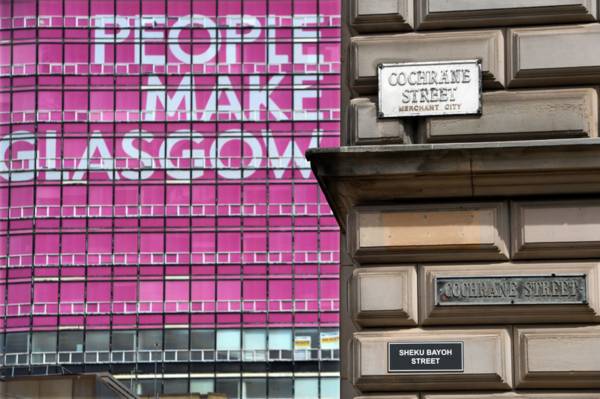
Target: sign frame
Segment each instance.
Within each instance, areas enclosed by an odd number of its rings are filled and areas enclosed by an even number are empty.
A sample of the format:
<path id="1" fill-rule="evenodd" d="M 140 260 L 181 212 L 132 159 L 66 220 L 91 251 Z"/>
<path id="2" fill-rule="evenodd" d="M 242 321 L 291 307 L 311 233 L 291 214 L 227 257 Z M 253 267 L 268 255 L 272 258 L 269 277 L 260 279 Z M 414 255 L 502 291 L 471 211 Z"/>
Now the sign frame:
<path id="1" fill-rule="evenodd" d="M 562 274 L 550 273 L 552 274 L 531 275 L 533 274 L 514 276 L 516 275 L 500 275 L 478 276 L 434 276 L 433 283 L 434 305 L 436 307 L 470 306 L 474 307 L 499 306 L 550 306 L 573 305 L 584 305 L 588 304 L 588 282 L 587 274 L 583 273 L 577 274 Z M 492 279 L 497 278 L 501 279 L 514 278 L 546 278 L 548 277 L 578 277 L 583 278 L 585 290 L 583 294 L 585 299 L 578 301 L 548 302 L 516 302 L 510 303 L 498 301 L 496 302 L 492 301 L 484 303 L 471 302 L 453 303 L 445 303 L 439 301 L 438 290 L 438 279 L 459 279 L 463 280 L 476 279 Z"/>
<path id="2" fill-rule="evenodd" d="M 483 85 L 483 76 L 482 63 L 481 59 L 469 59 L 465 60 L 454 60 L 438 61 L 416 62 L 384 63 L 379 63 L 377 67 L 378 93 L 377 112 L 377 117 L 383 119 L 394 118 L 400 118 L 446 116 L 473 116 L 482 115 Z M 456 65 L 458 64 L 476 64 L 477 69 L 478 89 L 478 94 L 477 98 L 478 104 L 477 110 L 473 112 L 453 112 L 431 113 L 416 111 L 411 111 L 404 114 L 394 115 L 385 114 L 382 110 L 382 105 L 384 100 L 383 95 L 381 74 L 383 69 L 393 67 L 407 67 L 449 65 Z"/>
<path id="3" fill-rule="evenodd" d="M 464 373 L 464 341 L 423 341 L 419 342 L 411 341 L 387 342 L 387 372 L 395 374 L 417 374 L 440 373 Z M 391 365 L 391 345 L 431 345 L 434 344 L 460 344 L 460 369 L 446 369 L 426 370 L 392 369 Z"/>

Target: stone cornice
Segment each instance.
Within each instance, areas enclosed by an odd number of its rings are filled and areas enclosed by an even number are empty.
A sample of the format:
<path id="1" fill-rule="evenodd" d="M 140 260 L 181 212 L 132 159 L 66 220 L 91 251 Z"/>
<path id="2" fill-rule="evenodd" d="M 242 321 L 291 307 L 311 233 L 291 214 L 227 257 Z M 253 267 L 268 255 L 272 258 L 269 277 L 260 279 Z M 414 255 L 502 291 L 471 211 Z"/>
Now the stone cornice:
<path id="1" fill-rule="evenodd" d="M 547 195 L 600 193 L 600 139 L 564 139 L 562 140 L 453 144 L 361 146 L 311 149 L 306 154 L 315 175 L 340 225 L 344 230 L 349 209 L 356 205 L 420 199 L 506 197 L 543 194 Z"/>

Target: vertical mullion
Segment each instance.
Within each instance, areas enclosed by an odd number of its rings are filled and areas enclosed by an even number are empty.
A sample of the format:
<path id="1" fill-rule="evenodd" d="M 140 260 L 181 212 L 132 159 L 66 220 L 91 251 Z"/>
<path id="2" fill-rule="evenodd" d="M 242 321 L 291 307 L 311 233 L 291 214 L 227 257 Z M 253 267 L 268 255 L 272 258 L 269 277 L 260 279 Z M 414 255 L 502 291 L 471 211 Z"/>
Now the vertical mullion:
<path id="1" fill-rule="evenodd" d="M 267 96 L 265 118 L 267 139 L 265 143 L 266 153 L 265 194 L 265 218 L 266 254 L 265 275 L 266 293 L 265 297 L 266 301 L 266 316 L 265 325 L 267 371 L 265 379 L 265 394 L 269 397 L 269 387 L 270 365 L 269 358 L 270 352 L 269 345 L 269 337 L 270 327 L 269 323 L 270 317 L 270 267 L 271 269 L 270 259 L 270 175 L 269 177 L 270 166 L 269 162 L 270 156 L 269 138 L 272 133 L 270 126 L 270 104 Z M 266 42 L 266 47 L 265 56 L 266 54 L 265 67 L 266 95 L 269 96 L 269 62 L 270 56 L 269 47 L 271 38 L 270 35 L 271 29 L 269 22 L 271 0 L 266 0 L 266 22 L 267 28 L 265 32 Z M 260 119 L 260 112 L 257 110 L 258 119 Z M 260 87 L 260 76 L 257 80 Z M 277 38 L 273 38 L 274 43 Z"/>
<path id="2" fill-rule="evenodd" d="M 295 288 L 296 282 L 296 232 L 295 227 L 296 221 L 294 209 L 295 201 L 295 174 L 296 168 L 294 162 L 294 152 L 292 151 L 290 160 L 291 178 L 291 197 L 290 201 L 291 217 L 292 222 L 290 227 L 291 233 L 291 279 L 292 283 L 291 290 L 291 299 L 293 314 L 291 331 L 292 329 L 292 381 L 295 381 L 296 371 L 296 363 L 294 353 L 294 345 L 295 341 L 297 320 L 296 315 L 296 292 Z M 290 134 L 290 140 L 292 147 L 296 136 L 296 117 L 295 112 L 296 108 L 295 95 L 296 88 L 295 75 L 296 77 L 295 68 L 296 60 L 294 48 L 295 44 L 296 20 L 296 10 L 294 1 L 291 2 L 292 30 L 291 40 L 292 42 L 291 60 L 292 66 L 291 71 L 291 102 L 292 106 L 290 111 L 291 123 L 292 128 Z M 292 385 L 292 392 L 294 392 L 294 388 Z"/>
<path id="3" fill-rule="evenodd" d="M 239 201 L 240 239 L 241 240 L 240 249 L 239 267 L 240 273 L 240 332 L 240 370 L 239 389 L 240 397 L 243 397 L 244 391 L 244 380 L 242 376 L 244 368 L 243 361 L 244 340 L 243 339 L 245 329 L 244 316 L 244 282 L 245 264 L 244 260 L 245 250 L 245 233 L 244 226 L 245 216 L 243 210 L 244 182 L 245 175 L 244 160 L 244 137 L 245 131 L 244 98 L 245 90 L 243 64 L 244 54 L 244 19 L 245 15 L 244 8 L 244 2 L 240 1 L 241 6 L 240 37 L 241 41 L 240 46 L 240 57 L 238 61 L 240 65 L 240 85 L 239 89 L 241 125 L 240 136 L 240 185 L 238 201 Z"/>
<path id="4" fill-rule="evenodd" d="M 12 1 L 8 3 L 9 10 L 10 23 L 9 44 L 10 48 L 9 53 L 9 64 L 10 72 L 8 78 L 9 83 L 8 94 L 10 100 L 8 103 L 9 113 L 8 134 L 2 138 L 7 138 L 9 145 L 12 145 L 13 125 L 13 121 L 12 116 L 13 112 L 14 82 L 12 70 L 13 66 L 14 37 L 13 33 L 14 13 L 14 5 Z M 9 284 L 10 242 L 9 234 L 11 223 L 10 207 L 12 199 L 12 173 L 7 173 L 7 193 L 6 226 L 5 236 L 6 259 L 4 281 L 4 303 L 8 305 L 10 299 L 8 291 Z M 2 343 L 6 353 L 6 337 L 8 329 L 8 306 L 3 316 Z M 10 150 L 8 153 L 8 164 L 10 169 L 12 165 L 12 154 Z M 5 365 L 5 357 L 2 357 L 1 365 Z"/>
<path id="5" fill-rule="evenodd" d="M 84 269 L 84 310 L 83 339 L 83 344 L 85 349 L 87 325 L 87 292 L 88 270 L 87 258 L 88 248 L 88 239 L 86 239 L 86 263 Z M 86 124 L 88 137 L 91 134 L 91 124 L 90 120 L 91 112 L 91 79 L 88 69 L 86 95 L 87 104 L 86 105 L 87 113 Z M 89 233 L 89 213 L 90 189 L 91 181 L 88 175 L 88 183 L 86 186 L 86 204 L 87 202 L 85 222 L 86 238 Z M 66 38 L 63 33 L 63 63 L 64 65 L 65 49 L 65 44 Z M 90 46 L 87 46 L 88 56 L 88 61 L 91 60 L 91 53 Z M 112 233 L 111 236 L 111 255 L 113 252 L 113 244 Z M 63 4 L 63 15 L 65 8 L 65 0 L 62 0 Z M 114 139 L 113 142 L 113 154 L 115 154 L 114 147 Z M 85 365 L 85 352 L 83 358 Z M 88 41 L 89 39 L 89 30 L 88 32 Z"/>

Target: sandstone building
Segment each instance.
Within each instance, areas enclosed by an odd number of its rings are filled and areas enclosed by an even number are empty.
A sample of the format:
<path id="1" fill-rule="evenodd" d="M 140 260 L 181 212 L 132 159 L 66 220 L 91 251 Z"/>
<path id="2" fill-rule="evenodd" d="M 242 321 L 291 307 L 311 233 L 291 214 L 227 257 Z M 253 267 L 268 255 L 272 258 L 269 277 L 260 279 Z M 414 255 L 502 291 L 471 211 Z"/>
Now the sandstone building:
<path id="1" fill-rule="evenodd" d="M 483 398 L 546 399 L 600 399 L 600 142 L 598 138 L 598 85 L 600 81 L 600 14 L 596 1 L 544 0 L 454 0 L 344 0 L 342 10 L 342 148 L 310 150 L 307 156 L 341 227 L 341 394 L 342 398 L 434 399 Z M 378 68 L 387 63 L 431 62 L 479 59 L 482 73 L 481 114 L 382 118 L 379 97 Z"/>

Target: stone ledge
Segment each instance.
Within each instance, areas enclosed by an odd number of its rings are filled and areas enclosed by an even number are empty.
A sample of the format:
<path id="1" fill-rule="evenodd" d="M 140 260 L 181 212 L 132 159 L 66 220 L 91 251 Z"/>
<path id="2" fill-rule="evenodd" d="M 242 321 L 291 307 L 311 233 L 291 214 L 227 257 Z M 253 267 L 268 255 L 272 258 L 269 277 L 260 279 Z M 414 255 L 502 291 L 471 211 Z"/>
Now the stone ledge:
<path id="1" fill-rule="evenodd" d="M 312 149 L 306 154 L 315 175 L 342 229 L 346 229 L 347 215 L 354 205 L 367 203 L 382 203 L 412 199 L 443 198 L 469 198 L 504 197 L 541 194 L 571 194 L 600 193 L 600 139 L 558 139 L 551 141 L 534 141 L 458 144 L 362 146 Z"/>
<path id="2" fill-rule="evenodd" d="M 581 0 L 577 1 L 561 0 L 517 0 L 471 1 L 422 0 L 417 0 L 416 25 L 418 29 L 470 28 L 479 27 L 496 27 L 501 26 L 580 22 L 590 22 L 597 19 L 597 6 L 595 0 Z"/>
<path id="3" fill-rule="evenodd" d="M 377 65 L 386 62 L 400 62 L 443 61 L 462 59 L 482 59 L 483 84 L 484 88 L 504 88 L 505 75 L 504 50 L 504 37 L 501 30 L 478 30 L 476 31 L 457 31 L 360 36 L 351 38 L 348 59 L 350 86 L 357 92 L 361 94 L 372 94 L 377 92 Z"/>
<path id="4" fill-rule="evenodd" d="M 598 96 L 596 90 L 591 88 L 521 91 L 500 91 L 483 93 L 483 114 L 479 116 L 457 116 L 430 118 L 424 118 L 419 125 L 420 141 L 430 143 L 441 142 L 489 141 L 594 137 L 598 137 Z"/>
<path id="5" fill-rule="evenodd" d="M 600 398 L 600 391 L 596 392 L 574 392 L 546 392 L 540 393 L 532 392 L 528 392 L 484 393 L 449 394 L 426 394 L 422 396 L 422 399 L 596 399 Z"/>
<path id="6" fill-rule="evenodd" d="M 515 369 L 515 385 L 519 388 L 558 388 L 562 389 L 581 388 L 600 388 L 600 325 L 593 326 L 561 327 L 528 326 L 515 328 L 514 337 Z"/>
<path id="7" fill-rule="evenodd" d="M 600 322 L 600 263 L 590 262 L 571 262 L 555 263 L 511 263 L 489 264 L 449 265 L 420 265 L 419 281 L 420 309 L 420 323 L 426 325 L 453 324 L 498 324 L 556 322 Z M 468 305 L 436 306 L 435 293 L 435 279 L 442 277 L 481 277 L 526 276 L 549 276 L 553 274 L 560 275 L 586 275 L 586 281 L 587 303 L 579 304 L 535 304 L 470 306 Z"/>
<path id="8" fill-rule="evenodd" d="M 412 0 L 379 0 L 375 2 L 372 0 L 346 0 L 350 8 L 350 26 L 358 32 L 364 33 L 373 32 L 395 31 L 397 32 L 413 30 L 414 10 L 414 4 Z"/>

